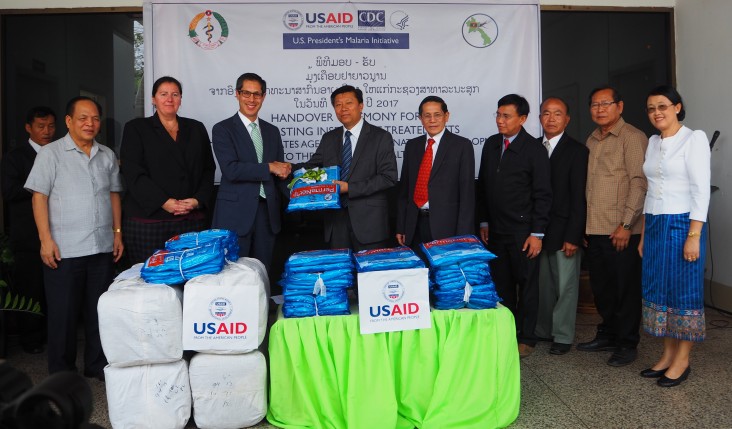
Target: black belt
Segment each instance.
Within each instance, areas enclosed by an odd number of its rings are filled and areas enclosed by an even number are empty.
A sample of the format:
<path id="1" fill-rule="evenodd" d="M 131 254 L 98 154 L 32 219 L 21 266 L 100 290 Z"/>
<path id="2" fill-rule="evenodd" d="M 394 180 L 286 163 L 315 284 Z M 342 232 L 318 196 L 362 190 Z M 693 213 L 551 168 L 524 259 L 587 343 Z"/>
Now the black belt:
<path id="1" fill-rule="evenodd" d="M 430 210 L 428 209 L 419 209 L 419 216 L 422 216 L 429 217 L 429 214 Z"/>
<path id="2" fill-rule="evenodd" d="M 266 198 L 261 196 L 258 197 L 260 202 L 266 202 Z"/>

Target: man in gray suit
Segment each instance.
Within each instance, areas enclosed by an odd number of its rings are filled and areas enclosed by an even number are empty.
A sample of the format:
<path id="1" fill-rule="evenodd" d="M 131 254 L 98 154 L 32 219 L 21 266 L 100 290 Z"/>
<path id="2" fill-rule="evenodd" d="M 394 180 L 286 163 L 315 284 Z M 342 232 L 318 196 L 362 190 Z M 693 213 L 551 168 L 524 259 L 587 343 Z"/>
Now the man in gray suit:
<path id="1" fill-rule="evenodd" d="M 392 137 L 390 133 L 365 121 L 362 117 L 363 105 L 363 94 L 361 90 L 347 84 L 335 90 L 331 95 L 331 101 L 338 119 L 343 125 L 324 134 L 317 149 L 308 162 L 302 165 L 308 168 L 317 167 L 325 167 L 337 165 L 341 167 L 341 180 L 336 182 L 340 187 L 342 208 L 338 210 L 328 210 L 324 212 L 325 228 L 325 241 L 329 242 L 331 248 L 350 248 L 355 251 L 380 248 L 388 246 L 389 240 L 388 202 L 387 191 L 397 183 L 397 168 Z"/>

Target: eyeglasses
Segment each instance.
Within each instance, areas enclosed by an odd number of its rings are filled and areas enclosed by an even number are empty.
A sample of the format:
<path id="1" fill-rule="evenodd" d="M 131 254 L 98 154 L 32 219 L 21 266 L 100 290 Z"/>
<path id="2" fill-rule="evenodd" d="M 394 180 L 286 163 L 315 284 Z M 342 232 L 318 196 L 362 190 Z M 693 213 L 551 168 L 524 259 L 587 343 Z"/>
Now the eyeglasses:
<path id="1" fill-rule="evenodd" d="M 590 109 L 593 110 L 597 110 L 601 108 L 605 109 L 609 108 L 612 104 L 616 104 L 619 102 L 613 101 L 604 101 L 602 102 L 591 103 L 590 105 Z"/>
<path id="2" fill-rule="evenodd" d="M 264 96 L 262 92 L 252 92 L 245 90 L 237 90 L 238 93 L 244 98 L 250 98 L 254 97 L 256 99 L 260 99 Z"/>
<path id="3" fill-rule="evenodd" d="M 503 114 L 497 112 L 493 114 L 496 119 L 502 119 L 505 121 L 507 121 L 513 118 L 514 116 L 515 115 Z"/>
<path id="4" fill-rule="evenodd" d="M 421 118 L 426 120 L 428 121 L 434 119 L 438 121 L 442 119 L 445 115 L 442 113 L 436 113 L 434 114 L 424 114 L 420 115 Z"/>
<path id="5" fill-rule="evenodd" d="M 661 112 L 665 112 L 668 108 L 674 106 L 673 104 L 669 105 L 666 105 L 662 104 L 655 107 L 651 106 L 645 109 L 648 114 L 652 114 L 656 112 L 657 110 Z"/>

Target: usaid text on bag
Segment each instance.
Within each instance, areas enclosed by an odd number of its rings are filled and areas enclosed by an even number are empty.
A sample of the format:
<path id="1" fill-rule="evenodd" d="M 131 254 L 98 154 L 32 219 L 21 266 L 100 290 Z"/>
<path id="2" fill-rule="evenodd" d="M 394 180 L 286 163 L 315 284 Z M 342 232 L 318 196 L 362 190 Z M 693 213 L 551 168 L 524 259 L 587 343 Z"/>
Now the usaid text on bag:
<path id="1" fill-rule="evenodd" d="M 360 330 L 361 334 L 366 334 L 431 328 L 428 283 L 428 269 L 424 268 L 377 271 L 358 274 L 359 307 Z"/>
<path id="2" fill-rule="evenodd" d="M 207 351 L 217 353 L 241 353 L 257 349 L 259 343 L 258 339 L 259 323 L 259 301 L 250 288 L 234 287 L 208 287 L 204 284 L 191 285 L 189 281 L 184 290 L 183 333 L 183 350 Z"/>

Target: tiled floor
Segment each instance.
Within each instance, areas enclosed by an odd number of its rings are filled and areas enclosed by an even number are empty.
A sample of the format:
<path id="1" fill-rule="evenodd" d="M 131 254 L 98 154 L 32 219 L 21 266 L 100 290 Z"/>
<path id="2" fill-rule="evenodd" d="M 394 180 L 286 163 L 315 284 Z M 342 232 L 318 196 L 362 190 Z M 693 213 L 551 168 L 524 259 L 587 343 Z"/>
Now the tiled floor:
<path id="1" fill-rule="evenodd" d="M 568 355 L 556 356 L 548 354 L 549 343 L 540 343 L 533 354 L 521 362 L 522 401 L 519 417 L 510 427 L 517 428 L 732 428 L 732 318 L 707 309 L 707 340 L 692 351 L 692 371 L 688 380 L 679 387 L 668 389 L 657 387 L 654 381 L 639 377 L 638 372 L 654 363 L 661 350 L 661 341 L 643 334 L 637 361 L 627 367 L 615 368 L 606 365 L 610 352 L 589 353 L 572 350 Z M 11 337 L 7 360 L 14 368 L 27 372 L 36 384 L 46 376 L 46 355 L 25 355 Z M 92 380 L 90 384 L 94 395 L 94 411 L 90 422 L 109 428 L 105 390 L 103 382 Z M 576 340 L 585 341 L 593 337 L 597 316 L 579 315 Z M 259 424 L 256 428 L 274 428 L 265 422 Z M 187 427 L 195 427 L 192 419 Z"/>

